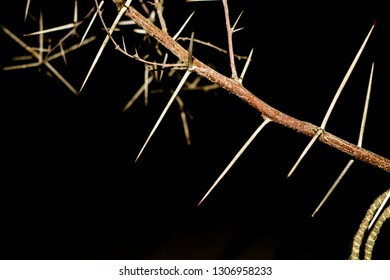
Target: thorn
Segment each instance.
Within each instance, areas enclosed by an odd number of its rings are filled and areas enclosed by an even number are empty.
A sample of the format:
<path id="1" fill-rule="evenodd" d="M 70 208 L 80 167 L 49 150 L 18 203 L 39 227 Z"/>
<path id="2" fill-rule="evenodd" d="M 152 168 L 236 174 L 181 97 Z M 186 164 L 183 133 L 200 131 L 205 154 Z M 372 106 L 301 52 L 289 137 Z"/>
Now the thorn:
<path id="1" fill-rule="evenodd" d="M 63 30 L 68 29 L 75 27 L 75 24 L 73 23 L 69 23 L 61 26 L 51 28 L 44 30 L 42 30 L 30 33 L 23 35 L 26 36 L 40 35 L 42 34 L 54 32 Z"/>
<path id="2" fill-rule="evenodd" d="M 364 49 L 367 42 L 370 36 L 375 25 L 373 25 L 367 35 L 356 55 L 348 70 L 341 83 L 328 109 L 320 127 L 321 127 L 321 130 L 319 130 L 309 143 L 305 149 L 296 163 L 287 176 L 287 178 L 289 178 L 305 155 L 308 151 L 315 141 L 325 129 L 327 123 L 329 119 L 331 113 L 342 91 L 352 72 L 361 54 Z"/>
<path id="3" fill-rule="evenodd" d="M 145 82 L 134 95 L 130 101 L 126 104 L 122 111 L 123 112 L 127 111 L 132 105 L 135 101 L 142 93 L 143 92 L 145 87 Z M 148 80 L 148 84 L 150 84 L 152 82 L 153 78 L 151 75 Z"/>
<path id="4" fill-rule="evenodd" d="M 74 10 L 73 23 L 77 23 L 78 21 L 78 5 L 77 0 L 75 0 Z"/>
<path id="5" fill-rule="evenodd" d="M 360 57 L 361 53 L 362 53 L 371 34 L 375 25 L 375 23 L 371 28 L 362 44 L 355 57 L 348 70 L 339 87 L 330 105 L 321 125 L 321 128 L 324 130 L 331 113 L 343 89 Z"/>
<path id="6" fill-rule="evenodd" d="M 315 210 L 312 215 L 313 218 L 316 213 L 317 213 L 328 198 L 330 195 L 334 190 L 344 176 L 351 166 L 353 164 L 354 160 L 350 160 L 341 173 L 327 193 L 322 200 Z"/>
<path id="7" fill-rule="evenodd" d="M 122 36 L 122 40 L 123 48 L 124 52 L 127 52 L 125 41 L 123 34 Z"/>
<path id="8" fill-rule="evenodd" d="M 81 46 L 82 45 L 84 40 L 92 25 L 95 20 L 98 13 L 101 9 L 104 3 L 104 0 L 102 0 L 99 5 L 96 12 L 94 14 L 81 40 L 79 46 Z"/>
<path id="9" fill-rule="evenodd" d="M 64 45 L 60 44 L 60 52 L 63 58 L 65 65 L 67 65 L 67 61 L 65 52 L 63 48 L 63 46 Z"/>
<path id="10" fill-rule="evenodd" d="M 192 69 L 193 63 L 193 48 L 194 36 L 194 32 L 191 33 L 191 37 L 188 53 L 188 69 Z"/>
<path id="11" fill-rule="evenodd" d="M 372 64 L 369 81 L 367 91 L 364 109 L 363 114 L 360 131 L 358 142 L 358 146 L 361 147 L 362 147 L 363 135 L 364 133 L 367 116 L 369 103 L 372 85 L 372 81 L 374 69 L 374 61 Z"/>
<path id="12" fill-rule="evenodd" d="M 160 74 L 159 79 L 158 77 L 158 81 L 162 81 L 163 76 L 164 72 L 164 68 L 162 68 Z M 164 64 L 167 62 L 168 58 L 168 53 L 165 53 L 163 61 L 163 65 Z"/>
<path id="13" fill-rule="evenodd" d="M 172 37 L 174 41 L 175 40 L 176 40 L 183 30 L 189 21 L 192 17 L 195 12 L 195 11 L 190 14 L 190 15 L 180 28 L 178 32 Z"/>
<path id="14" fill-rule="evenodd" d="M 235 28 L 238 23 L 238 22 L 241 17 L 243 13 L 243 11 L 242 11 L 236 20 L 232 28 L 232 32 L 235 32 L 244 28 L 241 28 L 237 30 Z"/>
<path id="15" fill-rule="evenodd" d="M 225 175 L 235 163 L 250 144 L 263 128 L 271 121 L 269 118 L 265 118 L 261 125 L 260 125 L 245 143 L 231 161 L 207 192 L 199 202 L 197 206 L 199 207 L 200 205 L 217 185 Z"/>
<path id="16" fill-rule="evenodd" d="M 81 92 L 85 85 L 94 68 L 102 53 L 118 23 L 123 15 L 127 10 L 132 1 L 133 0 L 127 0 L 125 4 L 120 11 L 116 17 L 112 25 L 108 31 L 108 33 L 105 38 L 93 62 L 82 85 L 80 89 L 80 93 Z"/>
<path id="17" fill-rule="evenodd" d="M 181 96 L 176 96 L 176 100 L 179 106 L 180 110 L 180 114 L 182 121 L 184 132 L 186 140 L 187 145 L 191 145 L 191 139 L 188 125 L 186 113 L 184 109 L 184 103 L 180 97 Z"/>
<path id="18" fill-rule="evenodd" d="M 239 79 L 239 80 L 242 85 L 242 81 L 246 72 L 248 67 L 249 67 L 249 62 L 250 64 L 253 53 L 253 47 L 250 52 L 249 56 L 246 62 L 242 72 Z"/>
<path id="19" fill-rule="evenodd" d="M 28 15 L 30 3 L 30 0 L 27 0 L 27 2 L 25 10 L 25 14 L 24 21 L 26 22 L 27 17 Z"/>
<path id="20" fill-rule="evenodd" d="M 179 83 L 179 84 L 172 95 L 164 109 L 159 118 L 155 124 L 147 139 L 144 144 L 140 151 L 135 160 L 136 163 L 149 141 L 161 122 L 166 113 L 180 91 L 182 87 L 188 78 L 191 72 L 192 71 L 187 70 Z"/>
<path id="21" fill-rule="evenodd" d="M 314 137 L 313 137 L 304 150 L 301 154 L 297 161 L 292 168 L 288 174 L 287 177 L 288 178 L 291 176 L 302 160 L 309 150 L 313 145 L 314 143 L 319 137 L 323 132 L 323 130 L 319 129 L 321 130 L 318 130 Z"/>

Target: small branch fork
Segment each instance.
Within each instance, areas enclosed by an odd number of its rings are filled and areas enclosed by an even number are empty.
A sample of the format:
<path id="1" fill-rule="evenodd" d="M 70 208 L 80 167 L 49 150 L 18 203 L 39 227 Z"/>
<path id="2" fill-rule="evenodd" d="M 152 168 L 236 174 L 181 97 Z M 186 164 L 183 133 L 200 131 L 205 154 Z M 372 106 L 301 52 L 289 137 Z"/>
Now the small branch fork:
<path id="1" fill-rule="evenodd" d="M 257 110 L 263 115 L 274 122 L 312 138 L 321 130 L 321 128 L 308 122 L 302 121 L 288 115 L 270 106 L 244 87 L 240 82 L 225 76 L 214 70 L 197 59 L 193 56 L 193 71 L 205 78 L 237 96 Z M 318 138 L 319 141 L 348 155 L 356 159 L 381 169 L 390 173 L 390 160 L 384 157 L 342 139 L 324 130 Z M 126 11 L 125 15 L 130 18 L 148 34 L 168 49 L 174 55 L 184 62 L 188 62 L 188 51 L 182 47 L 179 43 L 148 20 L 134 8 L 131 5 Z"/>

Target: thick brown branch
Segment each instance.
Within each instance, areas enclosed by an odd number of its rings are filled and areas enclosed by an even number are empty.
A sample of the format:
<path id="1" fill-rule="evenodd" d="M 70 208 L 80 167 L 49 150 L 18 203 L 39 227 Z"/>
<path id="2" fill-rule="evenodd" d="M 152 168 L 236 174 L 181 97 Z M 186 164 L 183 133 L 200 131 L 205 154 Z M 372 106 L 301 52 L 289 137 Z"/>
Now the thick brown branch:
<path id="1" fill-rule="evenodd" d="M 193 57 L 193 71 L 239 97 L 274 122 L 296 131 L 312 138 L 321 128 L 310 123 L 299 120 L 277 110 L 264 102 L 248 90 L 240 83 L 219 73 Z M 324 131 L 318 139 L 327 145 L 347 154 L 356 159 L 377 167 L 385 171 L 390 172 L 390 160 L 379 155 L 348 142 L 330 133 Z M 135 9 L 131 6 L 125 14 L 129 17 L 148 33 L 164 46 L 184 63 L 188 62 L 188 52 L 178 43 L 167 34 L 158 28 Z"/>

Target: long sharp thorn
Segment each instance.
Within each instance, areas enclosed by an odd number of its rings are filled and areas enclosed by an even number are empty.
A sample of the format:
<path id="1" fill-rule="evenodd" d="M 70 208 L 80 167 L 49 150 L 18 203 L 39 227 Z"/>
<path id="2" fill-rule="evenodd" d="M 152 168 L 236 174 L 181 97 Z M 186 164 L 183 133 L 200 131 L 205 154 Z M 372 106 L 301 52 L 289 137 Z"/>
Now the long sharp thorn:
<path id="1" fill-rule="evenodd" d="M 331 103 L 320 127 L 324 130 L 326 125 L 332 111 L 342 91 L 352 72 L 360 57 L 373 30 L 375 26 L 375 23 L 374 23 L 367 35 L 356 55 L 346 74 L 343 79 Z"/>
<path id="2" fill-rule="evenodd" d="M 371 91 L 373 73 L 374 69 L 374 63 L 372 63 L 372 64 L 369 81 L 368 86 L 365 103 L 362 120 L 361 122 L 361 126 L 359 134 L 358 144 L 356 144 L 360 147 L 362 147 L 363 135 L 364 135 L 365 125 L 366 122 L 368 109 Z M 347 164 L 341 173 L 327 193 L 313 213 L 312 218 L 317 213 L 333 191 L 347 172 L 354 162 L 352 158 Z"/>
<path id="3" fill-rule="evenodd" d="M 102 0 L 99 4 L 97 11 L 95 12 L 85 32 L 84 33 L 84 34 L 79 44 L 80 46 L 82 45 L 84 40 L 85 40 L 86 36 L 90 29 L 92 25 L 95 20 L 97 15 L 101 9 L 104 3 L 104 0 Z"/>
<path id="4" fill-rule="evenodd" d="M 191 145 L 191 141 L 190 134 L 189 130 L 188 125 L 186 114 L 186 113 L 184 110 L 184 103 L 180 97 L 178 96 L 176 96 L 176 100 L 179 106 L 181 113 L 180 113 L 182 121 L 184 132 L 186 139 L 187 145 Z"/>
<path id="5" fill-rule="evenodd" d="M 122 111 L 123 112 L 127 111 L 132 105 L 139 96 L 141 95 L 145 88 L 145 82 L 134 95 L 130 101 L 126 104 Z M 152 82 L 153 78 L 151 75 L 147 81 L 149 85 Z"/>
<path id="6" fill-rule="evenodd" d="M 195 12 L 195 11 L 191 13 L 191 14 L 183 24 L 180 28 L 178 32 L 172 37 L 174 41 L 175 40 L 176 40 L 183 30 L 189 21 L 192 17 Z"/>
<path id="7" fill-rule="evenodd" d="M 224 170 L 211 187 L 203 197 L 200 201 L 197 206 L 200 206 L 201 204 L 208 196 L 221 180 L 235 163 L 250 144 L 259 133 L 271 120 L 267 118 L 265 118 L 261 125 L 260 125 L 241 148 Z"/>
<path id="8" fill-rule="evenodd" d="M 23 35 L 25 36 L 30 36 L 37 35 L 59 31 L 72 28 L 76 25 L 73 23 L 70 23 L 60 26 L 47 29 L 34 32 Z"/>
<path id="9" fill-rule="evenodd" d="M 353 164 L 354 160 L 352 158 L 347 164 L 334 183 L 322 200 L 315 210 L 312 214 L 312 218 L 317 213 L 328 198 L 334 190 L 344 176 L 351 166 Z"/>
<path id="10" fill-rule="evenodd" d="M 39 62 L 42 62 L 43 58 L 43 34 L 41 34 L 43 33 L 39 34 Z M 40 12 L 39 25 L 40 31 L 44 30 L 43 29 L 43 18 L 42 11 Z"/>
<path id="11" fill-rule="evenodd" d="M 243 10 L 240 14 L 232 27 L 232 32 L 235 32 L 236 30 L 236 28 L 235 28 L 238 23 L 238 22 L 241 17 L 243 13 Z M 240 29 L 242 29 L 241 27 Z"/>
<path id="12" fill-rule="evenodd" d="M 85 85 L 95 66 L 101 55 L 111 36 L 121 18 L 127 10 L 130 5 L 132 1 L 133 0 L 127 0 L 125 4 L 120 11 L 114 21 L 112 25 L 108 31 L 108 33 L 105 38 L 93 62 L 82 85 L 80 89 L 80 93 L 81 92 Z"/>
<path id="13" fill-rule="evenodd" d="M 60 47 L 60 51 L 64 61 L 64 62 L 66 66 L 67 62 L 65 51 L 63 48 L 63 46 L 61 43 Z"/>
<path id="14" fill-rule="evenodd" d="M 253 53 L 253 47 L 250 52 L 249 56 L 246 62 L 242 72 L 239 79 L 240 83 L 242 83 L 242 81 L 247 70 L 249 66 L 249 64 L 251 61 L 251 60 Z"/>
<path id="15" fill-rule="evenodd" d="M 74 11 L 73 23 L 77 23 L 78 21 L 78 5 L 77 0 L 75 0 Z"/>
<path id="16" fill-rule="evenodd" d="M 24 21 L 26 21 L 28 15 L 30 3 L 30 0 L 27 0 L 27 2 L 25 10 L 25 14 Z"/>
<path id="17" fill-rule="evenodd" d="M 124 52 L 127 52 L 127 50 L 125 42 L 124 36 L 122 36 L 122 40 L 123 48 Z"/>
<path id="18" fill-rule="evenodd" d="M 376 22 L 375 21 L 368 33 L 356 55 L 348 70 L 341 83 L 328 109 L 323 120 L 321 125 L 321 129 L 317 133 L 306 148 L 297 162 L 291 170 L 287 177 L 290 177 L 300 162 L 313 144 L 315 140 L 319 139 L 318 138 L 322 133 L 325 129 L 327 123 L 331 113 L 342 91 L 352 72 L 360 56 L 363 51 L 370 36 L 376 24 Z"/>
<path id="19" fill-rule="evenodd" d="M 368 111 L 369 102 L 370 98 L 372 85 L 372 81 L 374 69 L 374 63 L 372 63 L 371 71 L 369 81 L 367 92 L 364 109 L 361 125 L 358 142 L 357 146 L 362 147 L 363 138 L 365 127 Z"/>
<path id="20" fill-rule="evenodd" d="M 40 57 L 40 55 L 32 48 L 25 43 L 18 37 L 8 29 L 5 27 L 1 25 L 0 24 L 1 29 L 11 38 L 18 44 L 25 49 L 25 50 L 31 54 L 39 61 Z"/>
<path id="21" fill-rule="evenodd" d="M 164 68 L 162 68 L 159 76 L 158 81 L 162 81 L 162 80 L 164 73 Z M 165 53 L 163 61 L 163 65 L 164 64 L 167 62 L 168 58 L 168 53 Z"/>
<path id="22" fill-rule="evenodd" d="M 172 95 L 170 99 L 164 109 L 159 118 L 155 124 L 147 139 L 144 144 L 137 157 L 135 161 L 136 163 L 148 143 L 154 133 L 161 122 L 166 113 L 184 84 L 188 78 L 191 72 L 190 70 L 187 70 L 181 80 L 175 91 Z"/>
<path id="23" fill-rule="evenodd" d="M 40 61 L 42 58 L 42 56 L 36 52 L 30 47 L 21 40 L 14 34 L 9 30 L 3 26 L 0 25 L 1 29 L 17 43 L 30 53 L 38 60 L 40 66 L 43 63 L 59 80 L 63 82 L 66 87 L 72 92 L 76 95 L 78 95 L 78 93 L 68 81 L 61 75 L 60 74 L 47 60 L 45 60 L 41 62 Z"/>
<path id="24" fill-rule="evenodd" d="M 63 82 L 63 83 L 70 91 L 76 95 L 80 95 L 79 94 L 75 88 L 57 71 L 49 62 L 44 62 L 45 66 L 56 76 L 57 76 L 58 79 Z"/>
<path id="25" fill-rule="evenodd" d="M 66 49 L 64 49 L 64 54 L 68 54 L 66 53 L 79 49 L 79 44 L 75 44 L 70 47 Z M 58 53 L 53 54 L 46 58 L 47 61 L 49 61 L 57 58 L 61 56 L 62 56 L 62 54 L 57 52 Z M 83 45 L 85 45 L 95 40 L 96 38 L 96 36 L 91 36 L 93 37 L 87 38 L 88 39 L 84 40 Z"/>
<path id="26" fill-rule="evenodd" d="M 322 130 L 318 130 L 316 134 L 310 141 L 292 168 L 288 174 L 287 177 L 288 178 L 291 176 L 298 166 L 302 160 L 309 150 L 313 145 L 314 143 L 319 137 L 323 132 Z"/>

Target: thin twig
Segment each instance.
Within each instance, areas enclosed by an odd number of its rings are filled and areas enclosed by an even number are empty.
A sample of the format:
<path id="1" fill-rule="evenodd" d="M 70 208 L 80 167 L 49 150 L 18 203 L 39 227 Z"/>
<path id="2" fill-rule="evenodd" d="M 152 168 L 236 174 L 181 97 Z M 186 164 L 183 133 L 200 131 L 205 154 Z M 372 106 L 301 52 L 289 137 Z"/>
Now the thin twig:
<path id="1" fill-rule="evenodd" d="M 228 40 L 228 45 L 230 61 L 232 76 L 230 77 L 234 80 L 236 80 L 238 78 L 235 64 L 234 55 L 233 45 L 232 34 L 233 33 L 232 30 L 230 23 L 229 11 L 228 7 L 227 0 L 222 0 L 224 8 L 226 24 Z"/>

